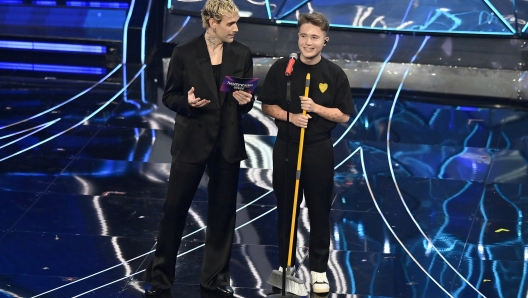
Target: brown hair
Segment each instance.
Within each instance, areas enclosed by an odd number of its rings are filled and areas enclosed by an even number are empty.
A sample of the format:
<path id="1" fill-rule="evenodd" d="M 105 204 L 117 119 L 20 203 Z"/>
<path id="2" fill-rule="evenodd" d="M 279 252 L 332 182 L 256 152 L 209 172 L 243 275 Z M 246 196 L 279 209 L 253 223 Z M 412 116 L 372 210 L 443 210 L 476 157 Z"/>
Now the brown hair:
<path id="1" fill-rule="evenodd" d="M 298 22 L 298 28 L 299 28 L 303 25 L 309 23 L 318 27 L 327 34 L 329 30 L 329 23 L 328 19 L 324 16 L 324 14 L 317 12 L 314 12 L 310 13 L 302 13 L 299 15 Z"/>
<path id="2" fill-rule="evenodd" d="M 209 21 L 212 17 L 218 24 L 224 16 L 231 15 L 238 16 L 239 10 L 235 3 L 231 0 L 208 0 L 201 11 L 202 20 L 202 24 L 204 28 L 209 28 Z"/>

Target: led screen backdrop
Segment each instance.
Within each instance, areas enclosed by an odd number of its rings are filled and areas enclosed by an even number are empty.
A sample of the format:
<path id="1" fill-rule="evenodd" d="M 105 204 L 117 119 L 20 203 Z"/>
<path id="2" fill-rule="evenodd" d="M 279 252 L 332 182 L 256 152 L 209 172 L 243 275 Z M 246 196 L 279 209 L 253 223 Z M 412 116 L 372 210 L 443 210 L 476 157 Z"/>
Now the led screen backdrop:
<path id="1" fill-rule="evenodd" d="M 355 28 L 373 30 L 388 30 L 433 33 L 443 33 L 499 35 L 512 35 L 521 34 L 526 31 L 526 19 L 528 19 L 528 1 L 495 0 L 332 0 L 235 0 L 241 11 L 241 17 L 273 20 L 277 23 L 295 23 L 297 15 L 302 12 L 318 11 L 324 13 L 329 19 L 333 27 Z M 200 11 L 205 1 L 175 0 L 168 0 L 167 4 L 169 9 L 192 12 L 196 13 Z"/>

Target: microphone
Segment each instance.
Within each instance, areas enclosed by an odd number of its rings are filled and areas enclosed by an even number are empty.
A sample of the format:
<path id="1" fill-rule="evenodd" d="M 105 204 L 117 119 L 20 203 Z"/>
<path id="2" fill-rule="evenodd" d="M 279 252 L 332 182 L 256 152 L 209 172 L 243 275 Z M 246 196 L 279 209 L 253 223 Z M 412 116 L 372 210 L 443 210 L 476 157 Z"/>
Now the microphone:
<path id="1" fill-rule="evenodd" d="M 286 68 L 285 75 L 287 76 L 291 76 L 293 69 L 293 67 L 298 57 L 299 56 L 295 53 L 291 53 L 293 54 L 290 54 L 288 63 Z"/>

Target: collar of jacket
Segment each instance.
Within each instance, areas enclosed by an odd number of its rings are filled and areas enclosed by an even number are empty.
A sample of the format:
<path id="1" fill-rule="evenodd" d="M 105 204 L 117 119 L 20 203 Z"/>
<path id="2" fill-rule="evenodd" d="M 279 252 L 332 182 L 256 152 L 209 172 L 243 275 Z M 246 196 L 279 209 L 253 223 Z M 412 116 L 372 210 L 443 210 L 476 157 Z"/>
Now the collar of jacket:
<path id="1" fill-rule="evenodd" d="M 221 106 L 225 100 L 226 92 L 219 91 L 216 84 L 212 68 L 211 61 L 208 51 L 204 32 L 198 39 L 197 56 L 196 63 L 208 87 L 214 95 L 217 103 Z M 222 57 L 222 61 L 220 75 L 222 79 L 227 75 L 231 75 L 234 71 L 237 61 L 239 58 L 237 54 L 233 51 L 232 44 L 228 43 L 224 43 L 223 46 Z"/>

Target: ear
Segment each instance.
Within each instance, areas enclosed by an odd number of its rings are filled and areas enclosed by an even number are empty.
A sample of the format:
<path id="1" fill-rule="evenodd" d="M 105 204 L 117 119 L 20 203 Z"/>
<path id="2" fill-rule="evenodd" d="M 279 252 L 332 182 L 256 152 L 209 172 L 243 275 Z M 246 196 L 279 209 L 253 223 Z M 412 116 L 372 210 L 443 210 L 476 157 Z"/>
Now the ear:
<path id="1" fill-rule="evenodd" d="M 213 28 L 213 25 L 215 22 L 214 18 L 210 18 L 208 21 L 210 29 L 211 28 Z"/>
<path id="2" fill-rule="evenodd" d="M 324 45 L 326 45 L 328 43 L 329 39 L 329 37 L 326 37 L 324 41 Z"/>

